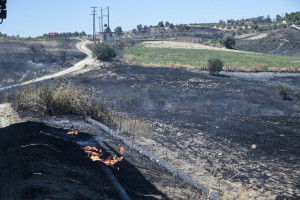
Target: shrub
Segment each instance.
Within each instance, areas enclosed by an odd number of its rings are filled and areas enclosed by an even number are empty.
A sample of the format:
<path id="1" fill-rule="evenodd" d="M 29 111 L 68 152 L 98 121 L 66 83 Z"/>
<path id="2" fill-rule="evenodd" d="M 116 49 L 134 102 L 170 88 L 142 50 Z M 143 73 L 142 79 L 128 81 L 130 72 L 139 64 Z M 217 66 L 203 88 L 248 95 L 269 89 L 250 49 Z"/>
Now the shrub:
<path id="1" fill-rule="evenodd" d="M 29 46 L 29 48 L 33 54 L 41 54 L 46 52 L 45 46 L 42 44 L 33 44 Z"/>
<path id="2" fill-rule="evenodd" d="M 58 56 L 62 63 L 65 63 L 67 59 L 67 55 L 65 51 L 59 51 Z"/>
<path id="3" fill-rule="evenodd" d="M 294 95 L 299 101 L 300 99 L 300 90 L 296 91 L 295 91 Z"/>
<path id="4" fill-rule="evenodd" d="M 112 46 L 105 42 L 98 42 L 96 43 L 95 43 L 92 50 L 93 52 L 93 56 L 102 61 L 108 61 L 115 57 L 116 57 L 116 52 L 114 48 Z"/>
<path id="5" fill-rule="evenodd" d="M 91 117 L 99 121 L 104 122 L 110 122 L 111 120 L 109 113 L 106 111 L 101 103 L 97 103 L 96 104 L 97 100 L 84 93 L 84 90 L 69 82 L 70 83 L 59 83 L 45 84 L 37 88 L 33 85 L 25 86 L 16 93 L 14 103 L 19 110 L 25 110 L 38 111 L 46 114 L 53 115 L 64 115 L 68 114 L 77 115 L 81 117 Z"/>
<path id="6" fill-rule="evenodd" d="M 235 44 L 235 40 L 233 36 L 228 34 L 227 34 L 222 38 L 221 43 L 221 44 L 225 46 L 226 48 L 231 49 L 232 49 Z"/>
<path id="7" fill-rule="evenodd" d="M 39 61 L 38 59 L 43 55 L 46 53 L 46 49 L 44 45 L 42 44 L 33 44 L 29 46 L 29 48 L 32 54 L 32 60 L 33 62 L 37 62 Z"/>
<path id="8" fill-rule="evenodd" d="M 165 103 L 165 99 L 160 97 L 160 98 L 153 99 L 154 107 L 159 110 L 162 110 L 163 106 L 164 108 Z"/>
<path id="9" fill-rule="evenodd" d="M 223 63 L 220 59 L 216 58 L 210 58 L 208 61 L 208 69 L 210 74 L 213 75 L 218 74 L 221 70 L 222 72 Z"/>
<path id="10" fill-rule="evenodd" d="M 283 99 L 287 99 L 289 94 L 290 94 L 290 90 L 287 88 L 281 85 L 280 84 L 277 88 L 277 92 Z"/>

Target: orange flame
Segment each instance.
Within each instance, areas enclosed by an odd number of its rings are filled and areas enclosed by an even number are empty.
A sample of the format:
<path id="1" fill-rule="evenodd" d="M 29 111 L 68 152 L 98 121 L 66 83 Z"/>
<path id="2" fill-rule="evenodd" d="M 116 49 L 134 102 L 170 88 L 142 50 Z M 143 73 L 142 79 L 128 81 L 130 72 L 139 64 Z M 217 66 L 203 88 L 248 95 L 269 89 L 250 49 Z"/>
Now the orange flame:
<path id="1" fill-rule="evenodd" d="M 114 166 L 114 165 L 123 160 L 124 156 L 122 156 L 118 158 L 115 154 L 115 156 L 109 156 L 109 157 L 105 159 L 101 158 L 101 156 L 103 156 L 102 150 L 95 147 L 93 147 L 87 146 L 83 148 L 88 155 L 89 158 L 94 161 L 100 161 L 109 166 L 115 167 Z M 123 147 L 123 152 L 122 154 L 124 155 L 124 149 Z M 120 169 L 118 168 L 117 168 L 118 170 Z M 120 150 L 121 152 L 121 149 Z"/>
<path id="2" fill-rule="evenodd" d="M 68 131 L 67 134 L 70 135 L 78 135 L 78 131 Z"/>

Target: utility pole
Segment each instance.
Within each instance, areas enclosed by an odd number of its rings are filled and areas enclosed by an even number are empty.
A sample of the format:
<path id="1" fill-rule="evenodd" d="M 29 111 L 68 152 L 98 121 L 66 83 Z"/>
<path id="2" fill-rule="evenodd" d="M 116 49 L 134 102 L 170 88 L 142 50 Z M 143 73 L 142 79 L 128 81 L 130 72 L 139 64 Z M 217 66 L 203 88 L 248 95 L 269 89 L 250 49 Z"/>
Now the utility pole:
<path id="1" fill-rule="evenodd" d="M 103 8 L 101 6 L 101 32 L 105 32 L 103 30 Z"/>
<path id="2" fill-rule="evenodd" d="M 95 15 L 97 15 L 96 12 L 96 8 L 99 8 L 97 7 L 89 7 L 93 9 L 92 14 L 89 15 L 93 15 L 93 41 L 95 41 L 95 31 L 96 33 L 95 28 Z"/>
<path id="3" fill-rule="evenodd" d="M 107 10 L 108 14 L 107 13 L 108 21 L 108 30 L 112 31 L 110 30 L 109 21 L 109 6 L 107 6 Z"/>
<path id="4" fill-rule="evenodd" d="M 101 31 L 101 17 L 98 17 L 99 21 L 99 34 Z"/>

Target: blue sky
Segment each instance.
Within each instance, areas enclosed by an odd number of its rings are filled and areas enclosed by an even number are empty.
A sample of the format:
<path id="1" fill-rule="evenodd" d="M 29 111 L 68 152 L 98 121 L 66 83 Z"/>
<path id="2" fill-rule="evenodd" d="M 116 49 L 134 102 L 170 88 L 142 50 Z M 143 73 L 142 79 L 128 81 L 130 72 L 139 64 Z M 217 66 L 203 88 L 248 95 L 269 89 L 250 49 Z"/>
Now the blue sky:
<path id="1" fill-rule="evenodd" d="M 92 25 L 91 6 L 103 7 L 110 6 L 111 21 L 110 19 L 111 28 L 113 29 L 117 26 L 121 26 L 125 30 L 129 30 L 136 27 L 137 24 L 148 25 L 155 25 L 160 21 L 168 21 L 175 24 L 188 23 L 218 22 L 219 20 L 236 19 L 270 15 L 274 19 L 276 14 L 283 14 L 286 12 L 293 12 L 300 11 L 300 0 L 210 0 L 208 1 L 200 0 L 108 0 L 8 0 L 7 6 L 8 12 L 8 19 L 3 22 L 0 26 L 0 32 L 10 35 L 19 35 L 24 37 L 41 35 L 50 32 L 65 32 L 84 31 L 88 33 L 92 33 Z"/>

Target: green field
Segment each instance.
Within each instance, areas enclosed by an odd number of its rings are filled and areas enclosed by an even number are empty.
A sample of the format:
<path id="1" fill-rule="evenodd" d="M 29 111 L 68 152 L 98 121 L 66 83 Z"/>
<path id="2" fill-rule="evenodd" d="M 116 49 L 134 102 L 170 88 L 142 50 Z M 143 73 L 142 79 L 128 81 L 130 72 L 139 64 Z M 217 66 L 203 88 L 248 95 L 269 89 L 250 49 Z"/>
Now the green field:
<path id="1" fill-rule="evenodd" d="M 189 67 L 196 68 L 205 69 L 209 58 L 218 58 L 223 61 L 225 70 L 244 71 L 300 71 L 300 58 L 265 54 L 248 53 L 227 51 L 217 50 L 195 49 L 186 49 L 164 48 L 160 48 L 146 47 L 142 45 L 139 45 L 126 50 L 126 56 L 129 57 L 131 62 L 136 64 L 149 66 L 154 65 L 152 66 L 179 67 Z"/>

